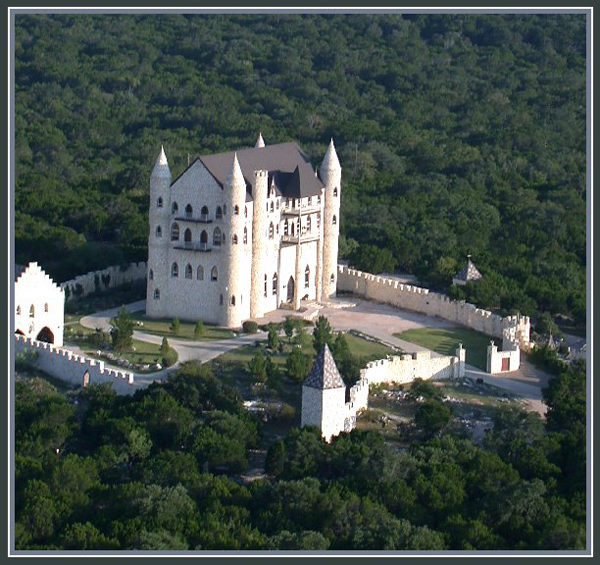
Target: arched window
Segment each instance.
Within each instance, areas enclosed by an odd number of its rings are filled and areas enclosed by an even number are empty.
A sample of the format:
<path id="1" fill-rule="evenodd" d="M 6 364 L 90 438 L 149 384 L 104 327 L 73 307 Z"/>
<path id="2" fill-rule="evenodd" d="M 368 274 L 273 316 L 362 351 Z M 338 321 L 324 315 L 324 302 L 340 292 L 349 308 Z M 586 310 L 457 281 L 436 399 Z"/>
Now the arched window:
<path id="1" fill-rule="evenodd" d="M 271 221 L 269 228 L 269 239 L 273 239 L 274 237 L 274 226 L 272 222 Z"/>
<path id="2" fill-rule="evenodd" d="M 44 310 L 47 314 L 49 311 L 49 307 L 48 303 L 45 303 L 44 308 Z"/>
<path id="3" fill-rule="evenodd" d="M 334 187 L 333 192 L 333 196 L 336 197 L 338 196 L 338 188 L 336 187 Z"/>
<path id="4" fill-rule="evenodd" d="M 30 307 L 29 315 L 30 317 L 34 317 L 35 315 L 35 309 L 33 303 Z"/>
<path id="5" fill-rule="evenodd" d="M 295 223 L 292 219 L 291 226 L 291 236 L 294 236 L 295 234 Z"/>
<path id="6" fill-rule="evenodd" d="M 249 207 L 245 206 L 245 210 L 244 217 L 247 218 L 248 216 L 248 208 Z"/>
<path id="7" fill-rule="evenodd" d="M 222 209 L 219 205 L 216 210 L 216 219 L 221 219 L 223 215 Z"/>
<path id="8" fill-rule="evenodd" d="M 178 206 L 177 202 L 173 202 L 172 207 L 172 214 L 176 214 L 178 211 Z"/>
<path id="9" fill-rule="evenodd" d="M 199 265 L 197 269 L 197 280 L 203 280 L 204 278 L 204 271 L 203 266 Z"/>
<path id="10" fill-rule="evenodd" d="M 187 264 L 185 268 L 185 278 L 188 279 L 192 279 L 193 277 L 192 266 L 189 264 Z"/>
<path id="11" fill-rule="evenodd" d="M 239 207 L 240 206 L 236 205 L 234 207 L 234 215 L 239 215 Z"/>
<path id="12" fill-rule="evenodd" d="M 330 282 L 333 283 L 335 282 L 335 277 L 333 273 L 332 273 L 330 277 Z"/>
<path id="13" fill-rule="evenodd" d="M 233 306 L 235 306 L 236 302 L 235 300 L 235 296 L 233 294 L 231 297 L 230 304 Z"/>
<path id="14" fill-rule="evenodd" d="M 214 267 L 211 270 L 211 281 L 217 281 L 218 279 L 218 271 L 216 266 L 212 266 Z"/>
<path id="15" fill-rule="evenodd" d="M 287 236 L 289 232 L 289 226 L 287 218 L 284 223 L 284 235 L 286 235 Z"/>
<path id="16" fill-rule="evenodd" d="M 190 229 L 188 228 L 187 228 L 184 233 L 184 242 L 191 245 L 192 239 L 192 233 Z"/>
<path id="17" fill-rule="evenodd" d="M 207 206 L 203 206 L 201 210 L 201 219 L 204 220 L 208 220 L 209 211 Z"/>
<path id="18" fill-rule="evenodd" d="M 185 208 L 185 214 L 186 218 L 191 218 L 193 214 L 193 210 L 192 206 L 188 203 Z"/>
<path id="19" fill-rule="evenodd" d="M 247 227 L 244 227 L 243 238 L 243 243 L 246 244 L 247 244 Z"/>
<path id="20" fill-rule="evenodd" d="M 337 219 L 335 214 L 332 219 L 332 224 L 335 225 L 337 224 Z"/>
<path id="21" fill-rule="evenodd" d="M 305 287 L 309 287 L 310 283 L 310 269 L 309 265 L 306 265 L 305 272 Z"/>
<path id="22" fill-rule="evenodd" d="M 279 234 L 279 223 L 277 223 L 276 226 L 276 232 L 278 236 Z"/>
<path id="23" fill-rule="evenodd" d="M 213 237 L 213 244 L 216 246 L 220 246 L 221 244 L 222 239 L 222 235 L 221 231 L 219 227 L 214 228 Z"/>
<path id="24" fill-rule="evenodd" d="M 310 232 L 311 230 L 311 223 L 312 225 L 311 217 L 312 216 L 308 215 L 307 220 L 307 231 Z"/>
<path id="25" fill-rule="evenodd" d="M 270 211 L 273 212 L 274 210 L 274 203 L 275 202 L 271 201 L 270 206 Z"/>
<path id="26" fill-rule="evenodd" d="M 178 265 L 175 261 L 172 265 L 171 270 L 171 276 L 175 278 L 179 277 L 178 276 Z"/>
<path id="27" fill-rule="evenodd" d="M 19 304 L 16 309 L 16 313 L 17 315 L 21 315 L 21 308 Z"/>
<path id="28" fill-rule="evenodd" d="M 232 244 L 236 245 L 237 243 L 238 245 L 238 239 L 237 235 L 234 234 L 232 238 Z"/>
<path id="29" fill-rule="evenodd" d="M 272 280 L 272 294 L 275 295 L 277 294 L 277 288 L 278 278 L 277 273 L 274 273 Z"/>
<path id="30" fill-rule="evenodd" d="M 221 293 L 219 302 L 222 307 L 223 303 L 223 296 Z"/>
<path id="31" fill-rule="evenodd" d="M 174 241 L 178 241 L 179 239 L 179 226 L 177 223 L 173 223 L 171 227 L 171 240 Z"/>
<path id="32" fill-rule="evenodd" d="M 160 299 L 160 291 L 159 289 L 155 289 L 154 292 L 154 299 Z"/>
<path id="33" fill-rule="evenodd" d="M 267 297 L 268 287 L 268 278 L 266 273 L 264 276 L 264 297 Z"/>
<path id="34" fill-rule="evenodd" d="M 208 241 L 208 236 L 206 230 L 203 230 L 201 233 L 200 240 L 201 244 L 205 244 L 206 245 Z"/>
<path id="35" fill-rule="evenodd" d="M 157 238 L 161 238 L 162 236 L 162 230 L 161 226 L 157 226 L 156 229 L 155 233 Z"/>
<path id="36" fill-rule="evenodd" d="M 162 197 L 158 197 L 157 200 L 157 208 L 162 208 L 163 206 L 163 199 Z"/>
<path id="37" fill-rule="evenodd" d="M 149 270 L 149 274 L 148 276 L 149 280 L 154 280 L 154 274 L 152 269 Z"/>

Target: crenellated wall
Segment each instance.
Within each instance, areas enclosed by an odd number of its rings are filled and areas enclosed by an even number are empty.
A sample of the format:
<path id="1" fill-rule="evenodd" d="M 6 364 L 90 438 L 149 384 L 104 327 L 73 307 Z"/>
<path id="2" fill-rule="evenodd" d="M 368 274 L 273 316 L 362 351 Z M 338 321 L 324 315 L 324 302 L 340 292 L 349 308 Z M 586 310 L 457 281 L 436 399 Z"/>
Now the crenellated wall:
<path id="1" fill-rule="evenodd" d="M 92 293 L 97 290 L 103 290 L 116 287 L 128 282 L 132 282 L 146 279 L 147 267 L 146 262 L 134 262 L 125 267 L 117 266 L 112 266 L 102 270 L 94 271 L 78 276 L 74 279 L 61 283 L 60 286 L 64 291 L 68 287 L 68 300 L 75 298 L 75 294 L 78 284 L 81 285 L 82 293 L 80 296 L 85 296 Z M 98 286 L 95 282 L 98 281 Z M 105 284 L 108 280 L 108 285 Z"/>
<path id="2" fill-rule="evenodd" d="M 514 329 L 514 336 L 520 347 L 526 350 L 530 348 L 530 317 L 520 315 L 503 317 L 464 301 L 451 300 L 447 295 L 430 291 L 421 287 L 405 284 L 393 279 L 382 277 L 352 269 L 342 265 L 338 265 L 337 289 L 353 293 L 375 301 L 386 303 L 396 307 L 442 318 L 452 322 L 467 326 L 475 330 L 502 339 L 504 330 L 508 328 Z"/>
<path id="3" fill-rule="evenodd" d="M 17 334 L 15 338 L 15 354 L 32 354 L 32 365 L 54 377 L 75 385 L 83 386 L 86 372 L 89 378 L 88 383 L 92 384 L 109 383 L 118 394 L 133 394 L 136 389 L 134 385 L 134 376 L 131 372 L 115 370 L 105 367 L 104 361 L 91 359 L 77 354 L 67 349 L 55 346 L 49 343 L 33 340 Z"/>

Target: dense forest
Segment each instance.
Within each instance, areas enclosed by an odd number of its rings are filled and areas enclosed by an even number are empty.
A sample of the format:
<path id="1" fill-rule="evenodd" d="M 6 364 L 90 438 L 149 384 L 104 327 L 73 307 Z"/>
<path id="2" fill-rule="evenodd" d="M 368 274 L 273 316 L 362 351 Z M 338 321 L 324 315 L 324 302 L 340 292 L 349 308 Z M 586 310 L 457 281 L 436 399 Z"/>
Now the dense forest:
<path id="1" fill-rule="evenodd" d="M 567 368 L 544 350 L 556 374 L 543 394 L 550 410 L 544 423 L 537 414 L 507 407 L 499 411 L 481 446 L 470 441 L 468 432 L 440 430 L 414 438 L 401 452 L 387 444 L 379 431 L 353 431 L 325 444 L 316 428 L 293 429 L 281 440 L 271 441 L 266 460 L 267 477 L 248 483 L 241 475 L 248 467 L 250 450 L 263 440 L 262 422 L 245 410 L 239 394 L 212 374 L 210 366 L 187 363 L 162 384 L 155 383 L 132 396 L 117 396 L 107 384 L 62 392 L 42 378 L 21 377 L 15 384 L 15 536 L 17 549 L 142 550 L 178 549 L 417 550 L 533 550 L 584 549 L 586 545 L 586 511 L 585 366 L 577 363 Z M 434 398 L 436 387 L 421 382 L 418 394 L 431 396 L 421 407 L 444 405 Z"/>
<path id="2" fill-rule="evenodd" d="M 318 166 L 330 137 L 334 138 L 343 168 L 341 253 L 356 267 L 375 272 L 395 270 L 417 274 L 423 283 L 504 313 L 517 309 L 526 314 L 564 314 L 582 325 L 586 315 L 586 129 L 586 24 L 584 15 L 17 15 L 15 41 L 16 208 L 15 215 L 16 256 L 19 263 L 37 259 L 58 280 L 111 264 L 146 258 L 149 174 L 163 142 L 175 176 L 186 167 L 189 156 L 252 145 L 261 130 L 267 144 L 295 139 Z M 484 278 L 477 283 L 449 289 L 452 276 L 471 253 Z"/>

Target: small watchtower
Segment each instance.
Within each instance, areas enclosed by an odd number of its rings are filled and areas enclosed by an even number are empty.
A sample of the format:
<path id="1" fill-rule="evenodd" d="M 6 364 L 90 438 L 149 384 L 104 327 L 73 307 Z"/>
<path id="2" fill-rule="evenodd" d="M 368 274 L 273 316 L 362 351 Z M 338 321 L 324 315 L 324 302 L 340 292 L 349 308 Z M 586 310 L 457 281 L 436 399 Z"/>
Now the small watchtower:
<path id="1" fill-rule="evenodd" d="M 458 285 L 464 285 L 468 282 L 472 282 L 478 280 L 482 278 L 481 274 L 477 268 L 471 260 L 471 256 L 470 253 L 467 257 L 467 262 L 465 266 L 457 273 L 453 279 L 452 283 Z"/>

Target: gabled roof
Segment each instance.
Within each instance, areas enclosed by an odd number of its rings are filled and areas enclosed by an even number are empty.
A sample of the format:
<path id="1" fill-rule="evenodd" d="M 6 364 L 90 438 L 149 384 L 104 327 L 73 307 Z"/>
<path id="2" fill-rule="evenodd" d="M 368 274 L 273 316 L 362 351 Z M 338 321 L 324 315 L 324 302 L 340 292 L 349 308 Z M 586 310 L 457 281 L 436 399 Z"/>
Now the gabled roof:
<path id="1" fill-rule="evenodd" d="M 236 151 L 240 166 L 247 186 L 250 191 L 255 170 L 266 170 L 272 173 L 276 172 L 284 175 L 281 179 L 285 178 L 285 172 L 293 175 L 277 187 L 284 197 L 305 197 L 319 195 L 324 185 L 316 175 L 310 161 L 295 142 L 287 142 L 279 144 L 243 149 Z M 234 151 L 202 156 L 200 160 L 220 185 L 224 187 L 233 159 Z"/>
<path id="2" fill-rule="evenodd" d="M 303 386 L 314 388 L 322 390 L 327 389 L 345 388 L 345 384 L 340 375 L 334 360 L 327 344 L 326 343 L 317 356 L 313 366 L 311 372 L 304 382 Z"/>
<path id="3" fill-rule="evenodd" d="M 470 259 L 468 259 L 467 263 L 459 273 L 454 278 L 465 281 L 473 281 L 482 278 L 481 274 Z"/>

